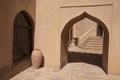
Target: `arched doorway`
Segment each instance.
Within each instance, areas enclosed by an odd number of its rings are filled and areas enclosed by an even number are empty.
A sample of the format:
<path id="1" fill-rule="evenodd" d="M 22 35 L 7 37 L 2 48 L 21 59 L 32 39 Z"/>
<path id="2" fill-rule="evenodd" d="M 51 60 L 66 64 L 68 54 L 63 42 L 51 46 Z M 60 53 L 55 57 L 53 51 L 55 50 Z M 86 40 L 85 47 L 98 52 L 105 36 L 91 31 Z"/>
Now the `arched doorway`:
<path id="1" fill-rule="evenodd" d="M 15 18 L 14 23 L 14 32 L 13 36 L 14 34 L 13 41 L 13 63 L 16 63 L 26 58 L 30 57 L 31 53 L 33 49 L 33 32 L 34 30 L 33 25 L 34 27 L 32 19 L 28 13 L 24 11 L 22 11 L 18 13 Z"/>
<path id="2" fill-rule="evenodd" d="M 91 14 L 89 14 L 85 12 L 84 13 L 72 19 L 67 23 L 62 31 L 61 36 L 61 67 L 62 67 L 66 64 L 68 63 L 68 53 L 67 55 L 68 51 L 68 47 L 69 37 L 69 32 L 71 28 L 75 23 L 84 19 L 85 18 L 87 18 L 99 24 L 99 25 L 102 29 L 104 32 L 103 47 L 102 63 L 102 66 L 106 73 L 107 71 L 108 73 L 108 54 L 109 40 L 109 34 L 108 30 L 106 26 L 102 21 L 95 17 L 90 15 Z"/>

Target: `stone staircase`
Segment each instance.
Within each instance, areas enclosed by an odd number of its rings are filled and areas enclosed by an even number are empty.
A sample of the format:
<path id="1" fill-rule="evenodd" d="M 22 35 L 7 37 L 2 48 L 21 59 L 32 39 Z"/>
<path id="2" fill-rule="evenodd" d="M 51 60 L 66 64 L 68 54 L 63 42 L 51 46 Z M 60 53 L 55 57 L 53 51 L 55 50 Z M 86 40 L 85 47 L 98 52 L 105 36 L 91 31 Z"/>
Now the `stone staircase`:
<path id="1" fill-rule="evenodd" d="M 102 54 L 103 52 L 103 37 L 88 37 L 87 39 L 77 46 L 73 46 L 68 48 L 68 51 L 72 52 L 76 52 L 87 53 Z"/>
<path id="2" fill-rule="evenodd" d="M 103 50 L 103 37 L 91 37 L 87 38 L 84 42 L 82 42 L 79 46 L 81 50 L 81 52 L 92 53 L 97 53 L 102 54 Z"/>

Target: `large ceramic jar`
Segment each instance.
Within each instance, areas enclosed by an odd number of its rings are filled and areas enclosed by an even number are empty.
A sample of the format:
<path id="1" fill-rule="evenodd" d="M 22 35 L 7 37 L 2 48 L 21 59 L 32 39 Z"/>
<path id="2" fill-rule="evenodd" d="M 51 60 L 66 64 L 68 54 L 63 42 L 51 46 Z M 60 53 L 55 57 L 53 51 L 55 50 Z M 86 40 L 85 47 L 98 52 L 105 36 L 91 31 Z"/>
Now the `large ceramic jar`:
<path id="1" fill-rule="evenodd" d="M 31 57 L 32 63 L 33 68 L 38 69 L 41 65 L 42 61 L 42 57 L 43 57 L 42 53 L 40 49 L 35 49 L 32 53 Z"/>

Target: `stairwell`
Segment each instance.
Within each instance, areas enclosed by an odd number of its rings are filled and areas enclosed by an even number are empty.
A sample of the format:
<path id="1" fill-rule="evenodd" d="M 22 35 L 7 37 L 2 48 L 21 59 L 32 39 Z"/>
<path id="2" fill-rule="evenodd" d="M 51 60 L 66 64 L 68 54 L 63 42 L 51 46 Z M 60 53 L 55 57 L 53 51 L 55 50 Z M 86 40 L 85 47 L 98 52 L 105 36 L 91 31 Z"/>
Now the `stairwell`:
<path id="1" fill-rule="evenodd" d="M 103 37 L 88 37 L 85 41 L 80 44 L 79 46 L 81 50 L 81 52 L 92 53 L 97 53 L 102 54 L 103 52 Z"/>
<path id="2" fill-rule="evenodd" d="M 102 54 L 103 52 L 103 37 L 99 36 L 95 36 L 97 37 L 89 37 L 80 44 L 77 46 L 73 46 L 68 48 L 69 51 L 72 52 L 76 52 L 89 53 L 98 54 Z"/>

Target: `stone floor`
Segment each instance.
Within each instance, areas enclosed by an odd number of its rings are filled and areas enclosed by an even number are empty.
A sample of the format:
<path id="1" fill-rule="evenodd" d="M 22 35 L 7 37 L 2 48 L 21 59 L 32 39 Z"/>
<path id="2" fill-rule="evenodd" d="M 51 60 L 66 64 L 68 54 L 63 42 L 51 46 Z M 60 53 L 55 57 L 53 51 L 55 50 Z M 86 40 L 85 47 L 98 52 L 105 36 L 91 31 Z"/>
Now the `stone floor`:
<path id="1" fill-rule="evenodd" d="M 45 67 L 38 69 L 34 69 L 31 67 L 20 73 L 11 79 L 9 80 L 120 80 L 120 76 L 110 75 L 108 75 L 102 70 L 103 69 L 97 66 L 85 63 L 75 62 L 77 63 L 73 62 L 75 63 L 70 63 L 65 66 L 62 70 L 58 71 L 58 70 L 53 68 Z"/>

